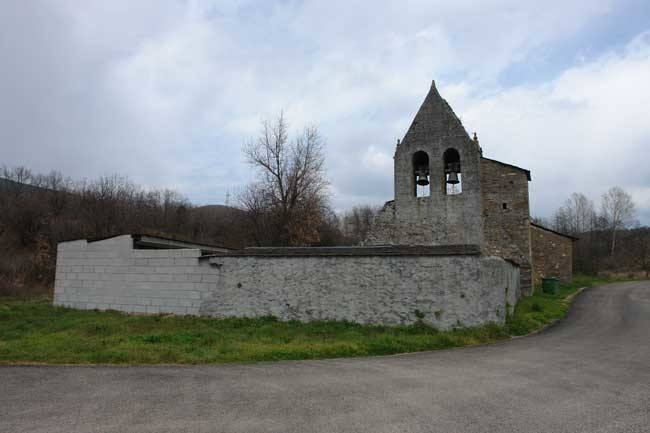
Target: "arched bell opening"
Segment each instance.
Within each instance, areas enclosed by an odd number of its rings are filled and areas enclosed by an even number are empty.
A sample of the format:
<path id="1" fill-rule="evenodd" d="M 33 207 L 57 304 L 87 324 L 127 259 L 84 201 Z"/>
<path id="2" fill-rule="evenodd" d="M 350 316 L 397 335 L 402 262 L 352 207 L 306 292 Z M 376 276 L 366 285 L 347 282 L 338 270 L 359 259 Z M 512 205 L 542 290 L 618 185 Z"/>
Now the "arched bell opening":
<path id="1" fill-rule="evenodd" d="M 449 148 L 443 153 L 444 163 L 444 177 L 445 193 L 448 195 L 454 195 L 462 193 L 462 185 L 461 162 L 459 152 L 453 148 Z"/>
<path id="2" fill-rule="evenodd" d="M 423 151 L 418 151 L 413 154 L 413 166 L 414 188 L 414 195 L 417 197 L 426 197 L 430 196 L 430 179 L 429 158 L 427 153 Z"/>

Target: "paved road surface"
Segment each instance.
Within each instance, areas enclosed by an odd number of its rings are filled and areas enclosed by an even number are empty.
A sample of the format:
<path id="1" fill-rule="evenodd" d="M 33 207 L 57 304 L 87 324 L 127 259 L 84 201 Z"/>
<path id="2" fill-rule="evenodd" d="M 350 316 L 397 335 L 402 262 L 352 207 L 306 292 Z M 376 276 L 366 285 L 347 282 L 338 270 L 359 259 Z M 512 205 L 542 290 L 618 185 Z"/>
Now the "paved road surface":
<path id="1" fill-rule="evenodd" d="M 578 297 L 568 318 L 544 333 L 495 345 L 389 357 L 197 367 L 0 367 L 0 432 L 341 432 L 590 432 L 650 432 L 650 282 L 623 283 L 589 289 Z"/>

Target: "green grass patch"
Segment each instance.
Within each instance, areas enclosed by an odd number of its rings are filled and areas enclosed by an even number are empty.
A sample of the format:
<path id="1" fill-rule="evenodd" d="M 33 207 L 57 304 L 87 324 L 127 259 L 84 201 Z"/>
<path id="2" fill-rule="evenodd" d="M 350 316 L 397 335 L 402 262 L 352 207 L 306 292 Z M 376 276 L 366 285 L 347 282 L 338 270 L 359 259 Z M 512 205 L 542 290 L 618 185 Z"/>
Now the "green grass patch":
<path id="1" fill-rule="evenodd" d="M 522 298 L 504 326 L 493 324 L 477 327 L 456 329 L 442 332 L 421 323 L 409 326 L 367 326 L 346 322 L 324 321 L 307 323 L 293 322 L 281 322 L 272 317 L 249 319 L 238 318 L 218 319 L 203 317 L 180 317 L 169 315 L 129 315 L 116 312 L 84 311 L 52 306 L 49 298 L 30 299 L 0 298 L 0 363 L 96 363 L 123 364 L 190 363 L 188 364 L 331 358 L 394 354 L 488 343 L 531 332 L 565 316 L 569 304 L 568 297 L 580 288 L 604 281 L 577 277 L 573 284 L 563 285 L 556 295 L 537 293 L 532 296 Z"/>

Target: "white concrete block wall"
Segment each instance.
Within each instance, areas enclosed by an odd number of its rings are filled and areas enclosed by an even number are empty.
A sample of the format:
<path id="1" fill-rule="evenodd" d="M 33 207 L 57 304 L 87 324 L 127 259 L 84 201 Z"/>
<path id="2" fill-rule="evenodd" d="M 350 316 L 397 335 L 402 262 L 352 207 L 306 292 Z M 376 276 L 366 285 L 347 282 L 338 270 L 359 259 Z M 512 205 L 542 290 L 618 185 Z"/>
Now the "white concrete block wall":
<path id="1" fill-rule="evenodd" d="M 201 253 L 199 249 L 134 250 L 132 237 L 127 235 L 89 243 L 84 240 L 60 243 L 58 247 L 54 299 L 54 304 L 81 309 L 117 310 L 127 312 L 148 313 L 198 314 L 202 296 L 207 288 L 201 281 L 198 262 Z"/>

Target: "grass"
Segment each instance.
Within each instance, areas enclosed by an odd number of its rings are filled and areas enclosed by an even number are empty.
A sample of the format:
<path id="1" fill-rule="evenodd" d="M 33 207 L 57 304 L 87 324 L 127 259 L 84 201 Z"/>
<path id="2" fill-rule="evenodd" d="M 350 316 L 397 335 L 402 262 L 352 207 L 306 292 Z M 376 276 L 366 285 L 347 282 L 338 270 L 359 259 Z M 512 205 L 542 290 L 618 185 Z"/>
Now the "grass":
<path id="1" fill-rule="evenodd" d="M 557 294 L 550 294 L 542 293 L 541 288 L 536 288 L 534 296 L 522 297 L 519 301 L 513 315 L 509 317 L 505 326 L 508 334 L 511 336 L 519 336 L 527 334 L 540 329 L 564 317 L 568 311 L 572 296 L 581 288 L 615 281 L 589 276 L 576 276 L 570 284 L 561 284 Z"/>
<path id="2" fill-rule="evenodd" d="M 81 311 L 52 306 L 49 298 L 23 300 L 12 298 L 0 298 L 0 363 L 85 363 L 132 364 L 185 363 L 193 364 L 329 358 L 394 354 L 488 343 L 531 332 L 565 316 L 569 304 L 568 297 L 584 286 L 602 282 L 594 279 L 577 278 L 572 284 L 562 286 L 558 294 L 554 295 L 537 293 L 530 297 L 522 298 L 505 325 L 490 324 L 478 327 L 456 329 L 444 332 L 423 324 L 393 327 L 360 325 L 347 322 L 322 321 L 309 323 L 281 322 L 272 317 L 249 319 L 238 318 L 218 319 L 202 317 L 178 317 L 170 315 L 128 315 L 116 312 Z"/>

